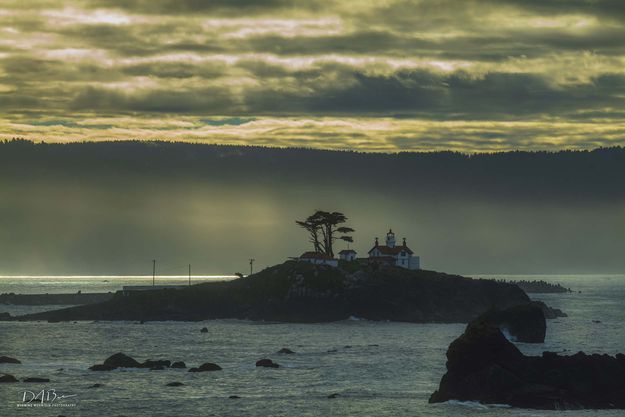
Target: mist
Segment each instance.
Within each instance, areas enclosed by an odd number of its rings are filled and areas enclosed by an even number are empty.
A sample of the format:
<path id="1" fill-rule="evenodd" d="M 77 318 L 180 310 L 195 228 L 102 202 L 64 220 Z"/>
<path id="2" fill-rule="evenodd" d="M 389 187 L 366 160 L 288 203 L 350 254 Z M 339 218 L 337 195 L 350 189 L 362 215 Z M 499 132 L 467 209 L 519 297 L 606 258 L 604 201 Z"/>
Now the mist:
<path id="1" fill-rule="evenodd" d="M 402 164 L 402 170 L 392 170 L 400 156 L 254 148 L 236 149 L 240 157 L 219 164 L 204 154 L 232 155 L 233 148 L 187 145 L 178 151 L 167 143 L 167 166 L 157 160 L 147 144 L 129 150 L 125 144 L 75 145 L 22 145 L 19 151 L 6 144 L 1 146 L 4 162 L 0 177 L 0 274 L 33 275 L 151 275 L 152 258 L 157 260 L 159 275 L 185 274 L 190 263 L 194 274 L 230 274 L 249 271 L 248 259 L 256 258 L 256 268 L 266 268 L 310 249 L 306 233 L 294 223 L 318 209 L 344 211 L 355 231 L 352 247 L 365 257 L 376 236 L 382 239 L 390 227 L 421 257 L 422 268 L 463 274 L 600 273 L 622 273 L 625 268 L 625 201 L 615 188 L 620 178 L 602 178 L 595 169 L 619 169 L 603 165 L 594 168 L 596 187 L 559 187 L 548 193 L 561 166 L 557 154 L 551 154 L 554 176 L 528 177 L 526 182 L 505 171 L 497 181 L 510 186 L 499 187 L 473 176 L 470 180 L 455 171 L 455 161 L 425 175 L 405 169 L 424 165 L 417 160 Z M 500 172 L 491 159 L 473 158 L 474 167 L 468 171 Z M 526 153 L 526 169 L 537 166 Z M 327 158 L 341 158 L 340 164 L 327 164 Z M 46 163 L 39 163 L 43 152 L 47 157 Z"/>

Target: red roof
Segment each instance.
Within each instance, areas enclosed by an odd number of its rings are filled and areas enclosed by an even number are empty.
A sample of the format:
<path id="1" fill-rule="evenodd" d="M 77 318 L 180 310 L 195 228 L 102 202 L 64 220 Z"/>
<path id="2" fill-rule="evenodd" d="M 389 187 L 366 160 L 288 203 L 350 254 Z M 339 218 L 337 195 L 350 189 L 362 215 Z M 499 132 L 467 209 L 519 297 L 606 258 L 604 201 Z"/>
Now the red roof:
<path id="1" fill-rule="evenodd" d="M 402 251 L 406 251 L 409 255 L 415 253 L 406 246 L 397 246 L 393 247 L 383 246 L 377 245 L 379 246 L 374 246 L 368 253 L 370 254 L 373 250 L 377 249 L 382 255 L 388 255 L 392 256 L 397 255 Z"/>
<path id="2" fill-rule="evenodd" d="M 320 252 L 316 252 L 310 251 L 302 254 L 299 258 L 302 259 L 320 259 L 329 260 L 333 259 L 332 257 L 326 254 Z"/>

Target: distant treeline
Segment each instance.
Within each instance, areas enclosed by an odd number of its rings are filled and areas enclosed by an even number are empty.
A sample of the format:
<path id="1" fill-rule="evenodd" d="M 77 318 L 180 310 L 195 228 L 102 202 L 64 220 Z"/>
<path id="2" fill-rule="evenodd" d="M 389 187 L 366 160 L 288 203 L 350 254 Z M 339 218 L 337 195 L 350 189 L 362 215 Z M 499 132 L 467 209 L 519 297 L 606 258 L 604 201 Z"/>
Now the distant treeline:
<path id="1" fill-rule="evenodd" d="M 499 279 L 498 282 L 515 284 L 525 291 L 527 293 L 562 293 L 571 292 L 571 289 L 563 287 L 561 284 L 557 283 L 556 284 L 547 282 L 543 280 L 511 280 Z"/>
<path id="2" fill-rule="evenodd" d="M 466 154 L 451 152 L 381 154 L 292 148 L 279 148 L 140 141 L 106 142 L 90 142 L 66 144 L 37 143 L 17 139 L 0 142 L 0 178 L 52 177 L 109 179 L 116 176 L 136 175 L 149 178 L 189 177 L 198 180 L 215 179 L 253 184 L 278 184 L 291 183 L 324 186 L 364 187 L 392 192 L 412 192 L 416 195 L 448 197 L 453 196 L 537 201 L 572 201 L 583 203 L 593 200 L 625 202 L 625 147 L 601 148 L 589 151 L 534 152 L 509 152 L 486 154 Z"/>

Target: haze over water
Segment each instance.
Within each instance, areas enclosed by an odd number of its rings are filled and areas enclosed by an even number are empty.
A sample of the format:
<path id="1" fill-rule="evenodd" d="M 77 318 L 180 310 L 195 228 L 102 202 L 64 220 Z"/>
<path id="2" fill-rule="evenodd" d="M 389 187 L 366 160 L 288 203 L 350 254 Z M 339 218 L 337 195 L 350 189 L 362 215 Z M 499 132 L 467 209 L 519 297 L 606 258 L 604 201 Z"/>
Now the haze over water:
<path id="1" fill-rule="evenodd" d="M 90 276 L 86 275 L 79 276 L 75 275 L 29 276 L 6 276 L 0 276 L 0 293 L 32 294 L 51 293 L 74 293 L 78 291 L 86 293 L 117 291 L 126 285 L 153 285 L 153 277 L 147 275 L 135 276 L 103 275 Z M 189 277 L 182 275 L 169 275 L 167 276 L 156 276 L 155 285 L 189 285 Z M 191 275 L 191 284 L 228 280 L 236 278 L 236 276 L 222 275 Z"/>

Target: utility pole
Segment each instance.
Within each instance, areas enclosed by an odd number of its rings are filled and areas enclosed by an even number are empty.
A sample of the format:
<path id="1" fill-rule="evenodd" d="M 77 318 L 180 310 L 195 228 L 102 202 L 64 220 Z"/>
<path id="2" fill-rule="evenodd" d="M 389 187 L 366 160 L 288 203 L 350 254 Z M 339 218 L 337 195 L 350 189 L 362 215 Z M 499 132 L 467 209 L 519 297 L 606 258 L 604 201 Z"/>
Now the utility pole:
<path id="1" fill-rule="evenodd" d="M 189 287 L 191 284 L 191 264 L 189 264 L 188 267 L 188 275 Z"/>
<path id="2" fill-rule="evenodd" d="M 151 261 L 153 262 L 153 286 L 155 286 L 155 280 L 156 264 L 156 260 Z"/>
<path id="3" fill-rule="evenodd" d="M 253 264 L 255 260 L 256 259 L 251 258 L 249 261 L 250 267 L 250 275 L 254 274 L 253 273 Z"/>

